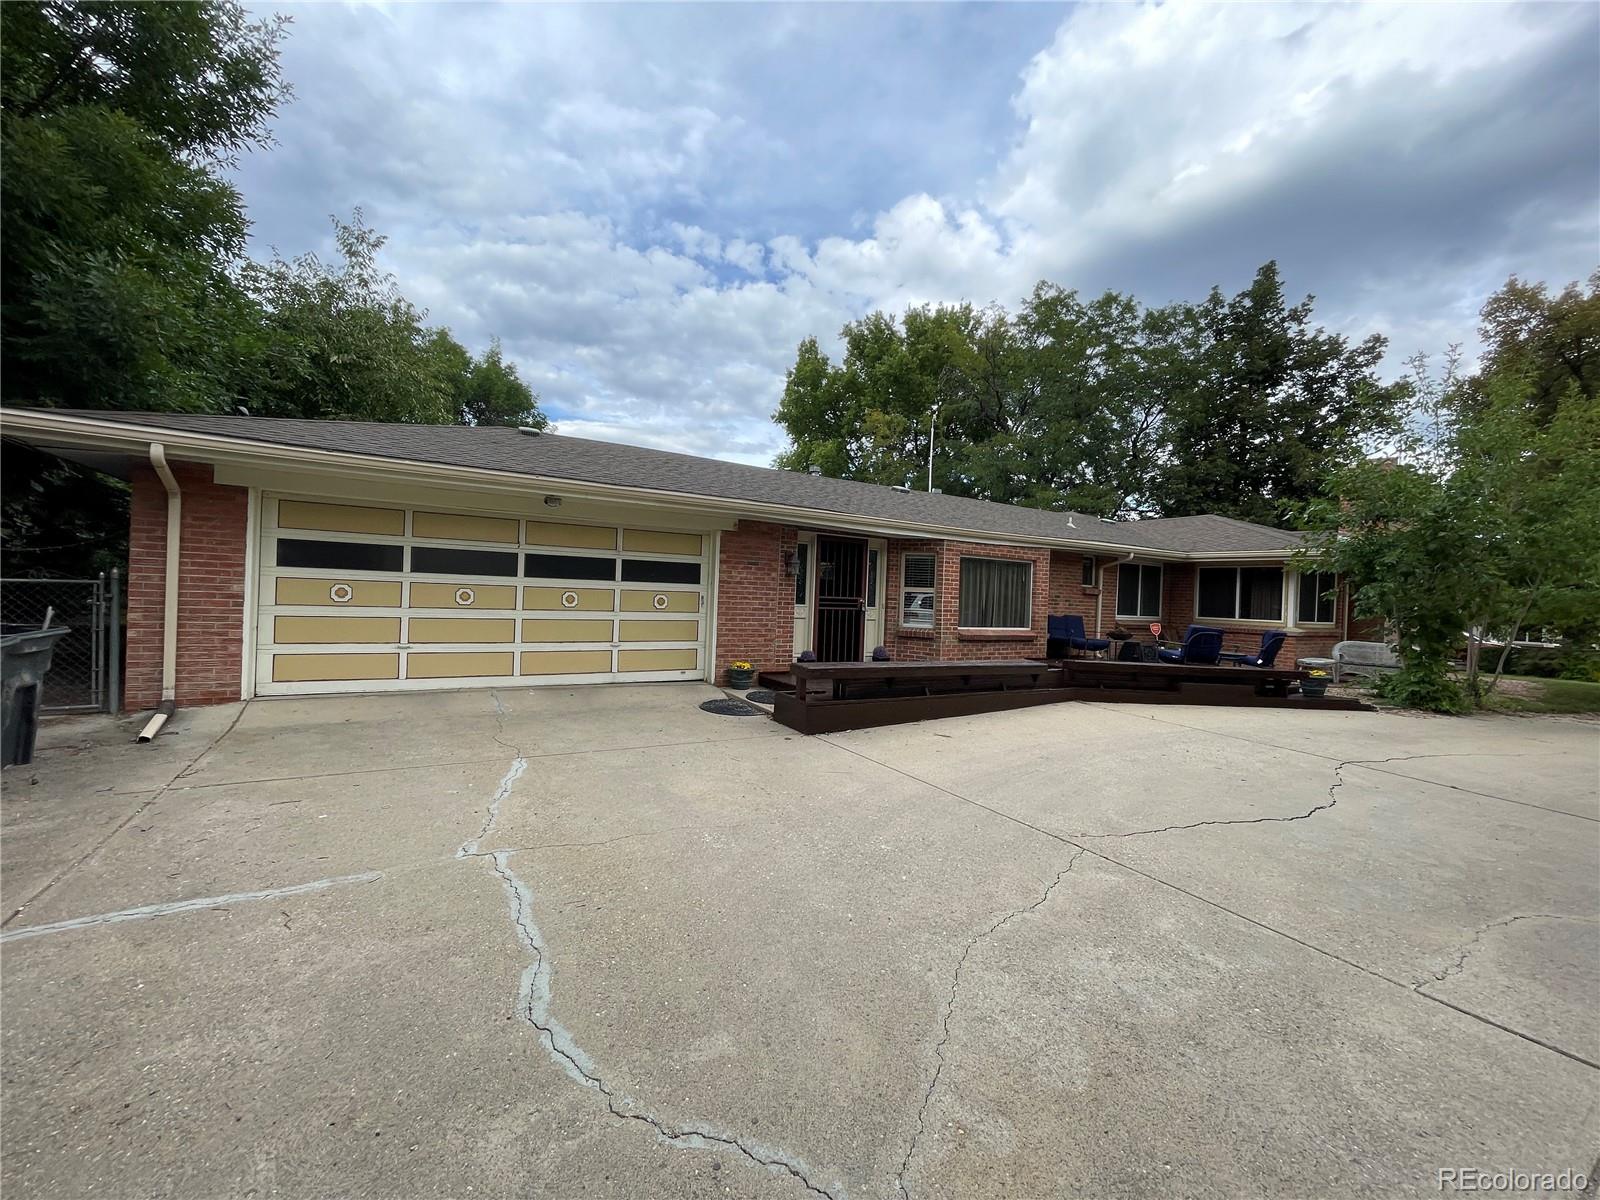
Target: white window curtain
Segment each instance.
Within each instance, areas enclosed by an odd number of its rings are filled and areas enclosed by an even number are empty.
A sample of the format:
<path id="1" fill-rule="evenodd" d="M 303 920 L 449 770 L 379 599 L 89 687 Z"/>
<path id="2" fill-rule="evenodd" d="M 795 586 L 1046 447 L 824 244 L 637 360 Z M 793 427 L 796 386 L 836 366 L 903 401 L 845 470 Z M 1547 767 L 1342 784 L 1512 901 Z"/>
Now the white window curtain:
<path id="1" fill-rule="evenodd" d="M 1026 629 L 1031 627 L 1032 562 L 963 557 L 960 567 L 959 625 L 968 628 L 1003 629 Z"/>

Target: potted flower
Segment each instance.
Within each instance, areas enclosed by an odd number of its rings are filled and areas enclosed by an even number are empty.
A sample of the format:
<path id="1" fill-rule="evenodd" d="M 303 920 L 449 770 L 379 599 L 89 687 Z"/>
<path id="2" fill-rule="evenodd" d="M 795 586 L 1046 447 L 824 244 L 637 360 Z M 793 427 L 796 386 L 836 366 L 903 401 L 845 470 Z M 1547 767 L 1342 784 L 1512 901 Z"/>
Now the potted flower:
<path id="1" fill-rule="evenodd" d="M 751 662 L 740 660 L 731 662 L 728 666 L 728 682 L 730 687 L 734 689 L 747 689 L 751 687 L 754 681 L 755 668 Z"/>
<path id="2" fill-rule="evenodd" d="M 1321 668 L 1313 668 L 1308 671 L 1308 678 L 1301 682 L 1301 695 L 1308 697 L 1321 697 L 1325 696 L 1329 681 L 1329 672 Z"/>

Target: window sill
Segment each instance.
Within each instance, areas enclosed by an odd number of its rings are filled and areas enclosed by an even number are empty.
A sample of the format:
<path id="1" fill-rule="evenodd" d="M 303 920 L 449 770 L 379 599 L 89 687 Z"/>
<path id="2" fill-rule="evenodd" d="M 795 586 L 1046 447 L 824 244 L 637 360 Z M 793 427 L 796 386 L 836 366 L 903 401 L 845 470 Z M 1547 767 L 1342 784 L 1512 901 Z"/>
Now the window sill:
<path id="1" fill-rule="evenodd" d="M 985 629 L 957 628 L 956 635 L 959 641 L 1036 641 L 1039 636 L 1030 629 Z"/>
<path id="2" fill-rule="evenodd" d="M 1288 631 L 1293 629 L 1281 620 L 1258 620 L 1231 618 L 1210 618 L 1197 615 L 1189 624 L 1211 625 L 1215 627 L 1266 630 L 1282 629 Z"/>
<path id="3" fill-rule="evenodd" d="M 937 636 L 936 630 L 928 628 L 914 627 L 901 627 L 896 631 L 896 635 L 905 637 L 931 639 Z"/>
<path id="4" fill-rule="evenodd" d="M 1081 590 L 1083 595 L 1098 596 L 1101 592 L 1101 587 L 1094 585 L 1082 585 Z"/>
<path id="5" fill-rule="evenodd" d="M 1160 614 L 1146 614 L 1142 615 L 1117 613 L 1113 616 L 1116 621 L 1126 621 L 1138 623 L 1148 623 L 1161 620 Z M 1196 622 L 1200 619 L 1196 617 Z"/>

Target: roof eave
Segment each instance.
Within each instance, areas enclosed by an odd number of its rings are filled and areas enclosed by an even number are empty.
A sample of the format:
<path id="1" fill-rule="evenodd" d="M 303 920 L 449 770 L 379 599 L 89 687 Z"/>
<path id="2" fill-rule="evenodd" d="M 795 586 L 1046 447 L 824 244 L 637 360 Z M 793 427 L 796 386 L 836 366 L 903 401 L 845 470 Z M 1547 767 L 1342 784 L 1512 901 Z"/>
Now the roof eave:
<path id="1" fill-rule="evenodd" d="M 1295 551 L 1193 552 L 1141 547 L 1093 539 L 1010 534 L 946 525 L 867 518 L 823 509 L 537 475 L 279 444 L 120 421 L 104 421 L 47 410 L 0 408 L 0 433 L 47 449 L 55 447 L 143 453 L 152 441 L 199 462 L 336 472 L 344 476 L 392 477 L 398 472 L 420 480 L 500 492 L 542 490 L 595 500 L 647 502 L 663 506 L 808 525 L 824 524 L 848 531 L 903 537 L 952 539 L 1089 552 L 1099 556 L 1175 562 L 1288 559 Z"/>

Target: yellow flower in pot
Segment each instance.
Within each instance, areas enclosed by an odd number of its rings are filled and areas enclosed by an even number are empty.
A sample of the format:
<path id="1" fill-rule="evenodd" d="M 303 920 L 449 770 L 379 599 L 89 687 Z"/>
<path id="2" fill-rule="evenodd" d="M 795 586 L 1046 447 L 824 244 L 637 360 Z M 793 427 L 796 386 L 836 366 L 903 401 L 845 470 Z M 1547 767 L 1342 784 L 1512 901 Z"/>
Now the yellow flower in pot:
<path id="1" fill-rule="evenodd" d="M 729 686 L 736 689 L 747 689 L 753 684 L 755 670 L 754 665 L 750 662 L 742 660 L 737 660 L 728 664 L 728 678 Z"/>
<path id="2" fill-rule="evenodd" d="M 1301 695 L 1309 697 L 1320 697 L 1325 695 L 1330 676 L 1327 670 L 1320 668 L 1312 668 L 1307 673 L 1309 677 L 1301 683 Z"/>

